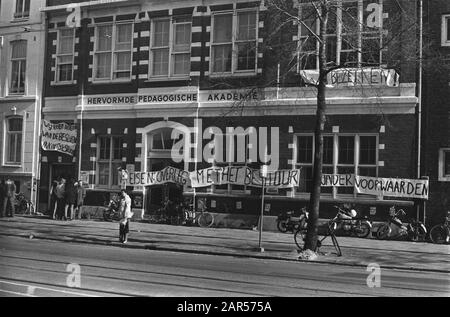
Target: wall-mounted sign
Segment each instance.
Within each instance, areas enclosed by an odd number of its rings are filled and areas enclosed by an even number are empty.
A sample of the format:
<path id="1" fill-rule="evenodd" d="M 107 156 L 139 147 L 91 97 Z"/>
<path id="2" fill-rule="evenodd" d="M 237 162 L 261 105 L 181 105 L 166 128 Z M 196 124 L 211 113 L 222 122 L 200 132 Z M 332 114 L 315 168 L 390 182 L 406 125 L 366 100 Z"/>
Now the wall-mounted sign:
<path id="1" fill-rule="evenodd" d="M 42 124 L 42 130 L 41 145 L 43 150 L 50 151 L 55 151 L 67 154 L 73 156 L 74 154 L 77 141 L 77 130 L 74 125 L 69 125 L 65 123 L 58 123 L 54 124 L 43 119 Z"/>

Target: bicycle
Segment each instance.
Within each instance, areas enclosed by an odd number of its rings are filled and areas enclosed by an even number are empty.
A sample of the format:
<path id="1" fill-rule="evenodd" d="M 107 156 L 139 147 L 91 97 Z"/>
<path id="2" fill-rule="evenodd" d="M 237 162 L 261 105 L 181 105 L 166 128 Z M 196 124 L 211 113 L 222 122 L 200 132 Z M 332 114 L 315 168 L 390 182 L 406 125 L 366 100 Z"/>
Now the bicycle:
<path id="1" fill-rule="evenodd" d="M 408 225 L 405 226 L 399 217 L 405 216 L 406 214 L 404 210 L 400 208 L 397 212 L 394 205 L 390 209 L 390 214 L 389 218 L 386 223 L 382 224 L 378 229 L 376 235 L 377 239 L 398 238 L 406 238 L 411 241 L 415 241 L 424 240 L 426 236 L 427 232 L 426 228 L 421 222 L 414 219 L 411 219 Z M 391 225 L 395 225 L 399 230 L 397 234 L 391 237 L 392 230 Z"/>
<path id="2" fill-rule="evenodd" d="M 439 244 L 450 243 L 450 209 L 448 212 L 447 210 L 447 215 L 445 218 L 444 223 L 438 224 L 432 227 L 429 234 L 429 237 L 432 243 Z"/>
<path id="3" fill-rule="evenodd" d="M 203 200 L 199 200 L 198 211 L 195 213 L 193 209 L 194 205 L 190 202 L 184 202 L 183 206 L 181 207 L 183 215 L 183 225 L 192 225 L 196 224 L 200 227 L 211 227 L 214 222 L 214 215 L 206 210 L 206 205 Z"/>
<path id="4" fill-rule="evenodd" d="M 16 213 L 25 214 L 34 214 L 35 212 L 34 204 L 30 201 L 30 199 L 29 201 L 21 191 L 20 193 L 16 194 L 15 199 L 14 206 L 15 204 L 15 211 Z"/>
<path id="5" fill-rule="evenodd" d="M 337 223 L 334 218 L 327 223 L 327 230 L 323 237 L 318 239 L 316 248 L 315 252 L 318 252 L 323 245 L 323 241 L 328 237 L 330 237 L 332 241 L 334 247 L 337 253 L 337 256 L 342 256 L 342 252 L 337 240 L 335 233 L 337 227 Z M 294 235 L 294 239 L 295 243 L 299 249 L 303 249 L 303 243 L 305 239 L 307 232 L 307 226 L 299 228 Z M 309 213 L 306 213 L 307 218 Z M 308 222 L 308 217 L 307 219 Z"/>

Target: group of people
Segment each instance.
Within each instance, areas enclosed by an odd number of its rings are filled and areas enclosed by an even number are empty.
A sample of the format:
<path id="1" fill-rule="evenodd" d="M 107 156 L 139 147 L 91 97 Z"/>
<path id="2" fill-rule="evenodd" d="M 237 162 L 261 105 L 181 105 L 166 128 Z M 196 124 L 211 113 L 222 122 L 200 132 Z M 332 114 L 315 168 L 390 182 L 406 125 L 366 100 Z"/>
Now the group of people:
<path id="1" fill-rule="evenodd" d="M 81 219 L 83 202 L 86 195 L 86 191 L 81 180 L 75 181 L 72 177 L 67 181 L 62 177 L 57 180 L 53 181 L 51 189 L 51 199 L 50 210 L 53 219 L 73 220 L 78 213 L 78 219 Z M 68 210 L 70 213 L 68 216 Z"/>
<path id="2" fill-rule="evenodd" d="M 14 205 L 16 191 L 16 187 L 15 182 L 10 179 L 6 179 L 6 183 L 4 179 L 0 182 L 0 210 L 1 208 L 0 216 L 3 217 L 7 216 L 12 217 L 14 217 L 15 209 L 15 203 Z"/>

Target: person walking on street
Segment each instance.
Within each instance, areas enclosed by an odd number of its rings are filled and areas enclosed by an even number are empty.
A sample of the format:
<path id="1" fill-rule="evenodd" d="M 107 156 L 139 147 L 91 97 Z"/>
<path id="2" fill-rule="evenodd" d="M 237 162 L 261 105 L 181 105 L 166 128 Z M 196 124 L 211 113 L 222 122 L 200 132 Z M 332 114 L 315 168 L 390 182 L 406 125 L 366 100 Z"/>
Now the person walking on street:
<path id="1" fill-rule="evenodd" d="M 0 217 L 5 217 L 6 213 L 6 211 L 3 207 L 4 200 L 6 199 L 5 188 L 5 183 L 4 179 L 2 179 L 0 185 Z"/>
<path id="2" fill-rule="evenodd" d="M 65 199 L 64 201 L 65 193 L 65 182 L 66 182 L 64 178 L 61 178 L 61 179 L 59 183 L 56 187 L 56 195 L 57 199 L 55 207 L 56 215 L 56 217 L 62 219 L 63 215 L 62 214 L 63 211 L 62 211 L 65 205 Z"/>
<path id="3" fill-rule="evenodd" d="M 65 201 L 64 217 L 67 219 L 72 220 L 74 219 L 74 208 L 76 203 L 77 197 L 77 188 L 75 187 L 74 180 L 73 178 L 70 178 L 68 182 L 66 184 L 64 197 Z M 70 214 L 69 217 L 67 212 L 70 207 Z"/>
<path id="4" fill-rule="evenodd" d="M 16 190 L 16 186 L 14 182 L 10 179 L 8 179 L 5 184 L 5 196 L 4 200 L 3 205 L 4 212 L 10 217 L 14 217 L 15 209 L 14 203 Z M 9 204 L 10 208 L 9 211 L 11 212 L 8 212 L 8 205 Z"/>
<path id="5" fill-rule="evenodd" d="M 56 211 L 57 196 L 56 195 L 56 188 L 58 184 L 57 180 L 52 181 L 52 185 L 50 191 L 50 203 L 49 214 L 53 215 L 52 216 L 52 219 L 56 219 L 55 215 Z"/>
<path id="6" fill-rule="evenodd" d="M 119 230 L 119 241 L 123 243 L 127 243 L 128 236 L 129 230 L 129 224 L 131 217 L 132 219 L 133 214 L 131 211 L 131 200 L 130 196 L 126 193 L 125 189 L 122 189 L 120 193 L 121 198 L 120 207 L 122 218 L 120 221 Z"/>
<path id="7" fill-rule="evenodd" d="M 84 188 L 82 180 L 79 180 L 76 187 L 77 191 L 77 197 L 76 214 L 78 211 L 78 219 L 81 219 L 82 213 L 82 209 L 84 202 L 84 201 L 86 194 L 86 189 Z"/>

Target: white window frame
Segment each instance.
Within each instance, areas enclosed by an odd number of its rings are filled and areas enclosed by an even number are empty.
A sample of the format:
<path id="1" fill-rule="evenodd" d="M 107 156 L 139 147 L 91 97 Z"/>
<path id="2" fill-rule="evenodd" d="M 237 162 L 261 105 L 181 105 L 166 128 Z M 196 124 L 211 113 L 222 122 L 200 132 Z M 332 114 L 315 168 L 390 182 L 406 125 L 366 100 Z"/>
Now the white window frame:
<path id="1" fill-rule="evenodd" d="M 323 164 L 323 167 L 328 167 L 332 166 L 333 170 L 333 174 L 338 174 L 338 167 L 353 167 L 353 172 L 350 174 L 358 175 L 358 169 L 362 167 L 376 168 L 376 176 L 379 172 L 379 135 L 375 133 L 324 133 L 323 137 L 333 137 L 333 161 L 332 165 L 328 164 Z M 293 162 L 296 168 L 307 166 L 313 168 L 314 164 L 315 138 L 314 133 L 295 133 L 293 139 Z M 360 136 L 371 136 L 376 138 L 375 150 L 376 150 L 375 164 L 360 164 Z M 339 164 L 339 136 L 354 136 L 354 164 Z M 312 136 L 312 163 L 299 163 L 297 158 L 298 146 L 298 136 Z M 354 189 L 353 194 L 344 194 L 337 191 L 338 187 L 333 187 L 332 194 L 326 193 L 320 194 L 327 197 L 332 195 L 333 199 L 339 198 L 352 197 L 358 197 L 356 192 Z M 295 194 L 303 196 L 310 194 L 307 192 L 296 191 Z"/>
<path id="2" fill-rule="evenodd" d="M 26 94 L 27 86 L 27 66 L 28 46 L 28 42 L 27 40 L 19 39 L 20 40 L 15 40 L 10 42 L 10 65 L 9 78 L 10 83 L 8 89 L 9 87 L 9 94 L 12 95 L 24 95 Z M 24 85 L 23 92 L 18 91 L 20 92 L 13 91 L 13 85 L 12 87 L 13 79 L 12 81 L 13 71 L 13 62 L 19 62 L 21 61 L 25 61 L 25 76 L 23 79 Z M 19 58 L 13 58 L 12 53 L 13 55 L 13 47 L 14 43 L 18 43 L 20 42 L 24 42 L 26 46 L 26 53 L 25 57 Z M 18 73 L 20 77 L 21 71 L 21 67 Z"/>
<path id="3" fill-rule="evenodd" d="M 357 63 L 356 67 L 361 67 L 361 64 L 365 62 L 362 58 L 362 48 L 363 34 L 366 34 L 366 38 L 368 40 L 367 33 L 362 30 L 364 21 L 363 20 L 364 11 L 363 0 L 341 0 L 343 3 L 348 2 L 354 2 L 358 9 L 356 20 L 359 22 L 358 30 L 354 33 L 358 33 L 358 45 L 355 49 L 357 56 Z M 341 60 L 341 53 L 349 50 L 343 50 L 342 47 L 343 30 L 342 25 L 342 9 L 338 6 L 336 10 L 337 19 L 336 17 L 337 26 L 335 26 L 336 32 L 327 36 L 332 37 L 336 37 L 336 50 L 335 54 L 336 58 L 336 64 L 340 66 Z M 316 47 L 315 51 L 305 51 L 304 54 L 314 54 L 316 58 L 315 68 L 304 68 L 307 70 L 319 70 L 319 59 L 318 55 L 319 49 L 319 43 L 316 39 Z M 387 34 L 387 31 L 383 27 L 383 16 L 380 20 L 381 25 L 380 26 L 379 31 L 370 33 L 379 37 L 380 47 L 383 47 L 383 35 Z M 298 23 L 298 32 L 297 36 L 298 40 L 298 48 L 301 48 L 301 41 L 313 36 L 308 33 L 302 35 L 302 23 Z M 388 49 L 382 48 L 379 53 L 380 54 L 379 59 L 380 67 L 386 66 L 383 59 L 383 53 Z M 302 56 L 302 52 L 297 52 L 297 72 L 304 70 L 299 66 L 301 65 L 300 60 Z M 319 18 L 317 18 L 315 24 L 316 29 L 312 31 L 318 34 L 320 30 Z M 298 16 L 302 18 L 302 7 L 306 4 L 299 4 L 298 9 Z M 379 0 L 382 9 L 382 5 L 385 0 Z"/>
<path id="4" fill-rule="evenodd" d="M 94 64 L 92 77 L 94 82 L 127 82 L 131 81 L 132 77 L 133 64 L 132 61 L 133 57 L 134 21 L 121 21 L 119 22 L 112 22 L 100 23 L 95 26 L 94 55 Z M 128 78 L 124 77 L 118 78 L 114 78 L 114 74 L 118 71 L 115 68 L 115 57 L 116 53 L 120 53 L 123 52 L 130 52 L 130 75 Z M 116 50 L 116 38 L 117 26 L 123 24 L 131 24 L 131 31 L 130 50 Z M 97 55 L 102 53 L 111 53 L 111 63 L 110 74 L 109 78 L 96 78 L 97 68 Z M 99 51 L 97 45 L 98 47 L 98 35 L 99 27 L 108 25 L 112 26 L 111 45 L 111 49 L 106 51 Z"/>
<path id="5" fill-rule="evenodd" d="M 439 149 L 438 166 L 438 181 L 445 182 L 450 182 L 450 174 L 444 174 L 445 166 L 445 155 L 449 155 L 450 157 L 450 147 L 448 148 L 441 148 Z"/>
<path id="6" fill-rule="evenodd" d="M 16 0 L 14 10 L 14 19 L 28 19 L 30 15 L 30 12 L 31 0 Z M 17 11 L 19 3 L 23 4 L 22 5 L 22 9 L 19 13 L 19 11 Z M 26 5 L 27 3 L 29 11 L 25 11 Z"/>
<path id="7" fill-rule="evenodd" d="M 257 73 L 258 58 L 259 36 L 259 8 L 249 8 L 247 9 L 243 9 L 226 11 L 214 12 L 211 16 L 210 48 L 210 53 L 209 58 L 210 62 L 209 71 L 210 77 L 231 76 L 241 76 L 256 75 Z M 255 39 L 251 41 L 255 41 L 255 65 L 254 69 L 250 70 L 238 70 L 238 51 L 237 47 L 239 42 L 241 42 L 237 39 L 238 19 L 238 14 L 243 12 L 253 12 L 256 14 L 255 25 Z M 232 15 L 232 39 L 230 43 L 220 43 L 216 46 L 232 44 L 231 71 L 227 72 L 214 72 L 213 48 L 215 45 L 213 40 L 214 36 L 214 20 L 216 16 L 223 15 Z M 252 42 L 250 41 L 240 41 L 243 42 Z"/>
<path id="8" fill-rule="evenodd" d="M 97 188 L 118 189 L 120 185 L 118 174 L 118 170 L 113 168 L 113 164 L 122 164 L 122 160 L 123 152 L 121 158 L 113 158 L 114 150 L 114 138 L 121 138 L 124 142 L 124 136 L 116 135 L 102 135 L 97 137 L 97 145 L 96 162 L 97 160 L 96 169 L 96 174 L 97 176 L 95 182 Z M 109 157 L 108 159 L 100 159 L 101 147 L 101 138 L 109 138 L 110 142 Z M 105 164 L 108 163 L 109 167 L 108 184 L 99 184 L 100 176 L 100 168 L 99 164 Z M 113 177 L 114 179 L 113 173 L 116 173 L 118 182 L 117 184 L 113 184 Z M 123 147 L 121 147 L 121 151 L 123 151 Z"/>
<path id="9" fill-rule="evenodd" d="M 57 43 L 57 51 L 56 55 L 55 72 L 56 72 L 55 77 L 57 83 L 73 83 L 74 81 L 74 71 L 75 39 L 75 30 L 72 28 L 64 28 L 66 29 L 62 29 L 58 30 Z M 63 30 L 71 30 L 72 32 L 72 52 L 70 53 L 65 53 L 63 54 L 59 52 L 60 50 L 60 40 L 61 34 Z M 66 80 L 64 81 L 60 79 L 60 77 L 59 66 L 63 65 L 67 65 L 70 64 L 71 66 L 71 80 Z M 63 57 L 61 56 L 72 56 L 71 62 L 69 63 L 59 63 L 59 57 Z"/>
<path id="10" fill-rule="evenodd" d="M 3 158 L 4 166 L 13 166 L 17 167 L 22 165 L 24 157 L 24 145 L 25 125 L 25 121 L 23 116 L 17 115 L 9 116 L 4 118 L 4 138 L 3 142 L 4 146 L 4 154 Z M 11 150 L 9 147 L 9 136 L 12 134 L 21 136 L 20 161 L 9 161 L 9 154 Z M 20 132 L 14 131 L 16 132 L 9 132 L 9 119 L 22 119 L 22 129 Z"/>
<path id="11" fill-rule="evenodd" d="M 450 34 L 447 34 L 448 26 L 450 22 L 450 14 L 443 14 L 441 18 L 441 46 L 450 46 Z"/>
<path id="12" fill-rule="evenodd" d="M 177 17 L 175 16 L 167 17 L 157 18 L 151 19 L 150 34 L 149 52 L 149 57 L 148 80 L 156 80 L 185 79 L 190 77 L 190 73 L 191 65 L 190 65 L 188 73 L 179 75 L 174 74 L 175 65 L 175 56 L 179 54 L 189 54 L 189 65 L 190 63 L 191 49 L 192 41 L 192 19 L 189 21 L 184 21 L 176 22 Z M 181 25 L 183 24 L 190 25 L 191 33 L 191 42 L 188 49 L 185 51 L 176 52 L 174 48 L 174 42 L 176 29 L 175 25 Z M 168 48 L 168 66 L 167 75 L 153 75 L 153 51 L 162 48 Z M 169 38 L 167 46 L 159 47 L 153 47 L 154 33 L 155 27 L 155 23 L 161 21 L 166 21 L 169 20 Z"/>

